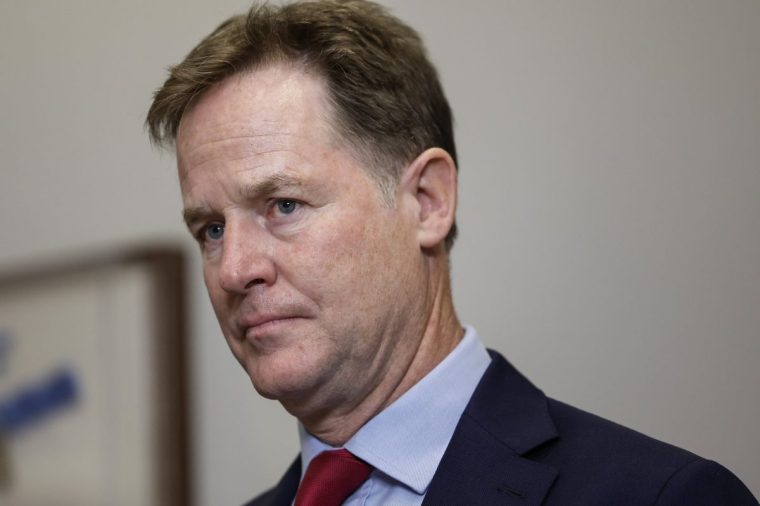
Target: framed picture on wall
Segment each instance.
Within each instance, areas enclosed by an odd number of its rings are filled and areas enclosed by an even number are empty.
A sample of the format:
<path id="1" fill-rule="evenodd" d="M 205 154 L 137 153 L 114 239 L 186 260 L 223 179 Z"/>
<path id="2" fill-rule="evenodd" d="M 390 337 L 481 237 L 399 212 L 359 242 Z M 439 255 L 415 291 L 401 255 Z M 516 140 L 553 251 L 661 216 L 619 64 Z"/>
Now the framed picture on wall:
<path id="1" fill-rule="evenodd" d="M 188 505 L 189 499 L 186 346 L 184 335 L 184 260 L 179 248 L 155 248 L 80 260 L 62 265 L 27 267 L 0 274 L 0 504 L 16 506 L 156 505 Z"/>

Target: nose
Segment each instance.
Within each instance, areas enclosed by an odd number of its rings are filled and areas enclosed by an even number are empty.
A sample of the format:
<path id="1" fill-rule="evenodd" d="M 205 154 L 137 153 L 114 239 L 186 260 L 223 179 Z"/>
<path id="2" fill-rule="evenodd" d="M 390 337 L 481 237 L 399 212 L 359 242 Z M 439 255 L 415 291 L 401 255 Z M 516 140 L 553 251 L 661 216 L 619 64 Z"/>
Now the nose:
<path id="1" fill-rule="evenodd" d="M 260 225 L 252 221 L 228 219 L 225 225 L 221 263 L 219 269 L 219 282 L 222 288 L 229 293 L 244 294 L 253 288 L 261 285 L 270 286 L 276 281 L 277 273 L 272 253 L 272 242 Z"/>

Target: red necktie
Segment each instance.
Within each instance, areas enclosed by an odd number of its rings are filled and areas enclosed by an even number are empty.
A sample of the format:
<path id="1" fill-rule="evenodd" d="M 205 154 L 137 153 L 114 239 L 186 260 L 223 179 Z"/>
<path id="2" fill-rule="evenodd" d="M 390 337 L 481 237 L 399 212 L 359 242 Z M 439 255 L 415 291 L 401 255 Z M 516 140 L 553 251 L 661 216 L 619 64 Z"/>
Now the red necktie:
<path id="1" fill-rule="evenodd" d="M 338 506 L 357 489 L 368 477 L 372 470 L 372 466 L 359 459 L 345 449 L 322 452 L 311 461 L 300 485 L 295 500 L 295 506 Z"/>

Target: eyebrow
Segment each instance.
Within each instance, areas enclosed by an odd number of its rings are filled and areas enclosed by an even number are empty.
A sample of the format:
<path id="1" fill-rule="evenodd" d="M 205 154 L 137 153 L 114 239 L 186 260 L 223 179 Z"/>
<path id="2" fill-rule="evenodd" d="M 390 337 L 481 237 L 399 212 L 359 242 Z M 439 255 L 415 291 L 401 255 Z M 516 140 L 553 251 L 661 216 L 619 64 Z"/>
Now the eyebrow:
<path id="1" fill-rule="evenodd" d="M 289 174 L 277 173 L 279 174 L 273 174 L 259 181 L 245 185 L 240 192 L 240 196 L 248 200 L 254 200 L 264 195 L 270 195 L 283 190 L 291 190 L 305 186 L 302 180 Z"/>
<path id="2" fill-rule="evenodd" d="M 298 178 L 287 174 L 273 174 L 260 181 L 244 185 L 239 192 L 240 196 L 245 200 L 252 201 L 266 195 L 270 195 L 283 190 L 291 190 L 304 187 L 304 182 Z M 182 213 L 184 221 L 189 229 L 195 224 L 208 219 L 210 217 L 216 217 L 219 213 L 207 205 L 201 205 L 184 209 Z"/>
<path id="3" fill-rule="evenodd" d="M 184 209 L 182 213 L 183 219 L 187 227 L 191 229 L 195 223 L 203 221 L 216 214 L 209 206 L 203 205 Z"/>

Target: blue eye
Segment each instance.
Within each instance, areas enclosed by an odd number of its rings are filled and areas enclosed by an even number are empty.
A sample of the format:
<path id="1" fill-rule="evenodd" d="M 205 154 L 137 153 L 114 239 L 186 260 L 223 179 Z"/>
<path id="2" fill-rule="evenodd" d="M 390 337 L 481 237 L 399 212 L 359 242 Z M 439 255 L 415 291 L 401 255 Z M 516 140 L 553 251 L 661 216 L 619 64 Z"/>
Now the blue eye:
<path id="1" fill-rule="evenodd" d="M 205 229 L 204 234 L 205 238 L 214 241 L 221 239 L 223 235 L 224 231 L 224 225 L 216 223 L 210 225 Z"/>
<path id="2" fill-rule="evenodd" d="M 277 201 L 277 209 L 280 213 L 285 214 L 289 214 L 295 211 L 297 207 L 297 202 L 293 200 L 288 200 L 285 199 Z"/>

